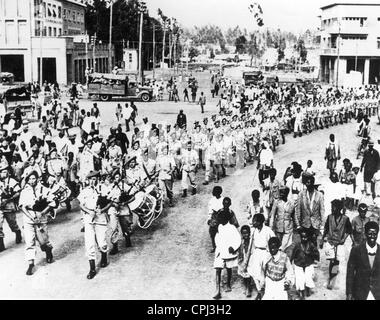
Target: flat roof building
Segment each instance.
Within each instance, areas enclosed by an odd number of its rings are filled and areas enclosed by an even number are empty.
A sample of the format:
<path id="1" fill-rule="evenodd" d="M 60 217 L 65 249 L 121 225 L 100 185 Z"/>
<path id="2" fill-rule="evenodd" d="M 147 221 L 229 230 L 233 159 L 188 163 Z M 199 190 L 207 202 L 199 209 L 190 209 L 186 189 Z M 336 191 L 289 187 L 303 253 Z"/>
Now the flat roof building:
<path id="1" fill-rule="evenodd" d="M 380 3 L 361 3 L 335 3 L 321 7 L 321 22 L 320 33 L 321 37 L 320 56 L 320 80 L 325 83 L 342 86 L 343 85 L 350 86 L 351 70 L 361 74 L 360 85 L 375 84 L 380 83 Z"/>
<path id="2" fill-rule="evenodd" d="M 108 72 L 108 49 L 106 44 L 95 45 L 95 51 L 90 44 L 86 53 L 85 43 L 90 41 L 85 35 L 85 11 L 86 5 L 84 0 L 0 0 L 0 72 L 12 72 L 15 76 L 15 80 L 23 82 L 40 81 L 40 58 L 42 54 L 42 80 L 52 83 L 67 84 L 74 82 L 85 82 L 86 54 L 88 61 L 87 66 L 99 72 Z M 114 54 L 112 49 L 112 58 Z"/>

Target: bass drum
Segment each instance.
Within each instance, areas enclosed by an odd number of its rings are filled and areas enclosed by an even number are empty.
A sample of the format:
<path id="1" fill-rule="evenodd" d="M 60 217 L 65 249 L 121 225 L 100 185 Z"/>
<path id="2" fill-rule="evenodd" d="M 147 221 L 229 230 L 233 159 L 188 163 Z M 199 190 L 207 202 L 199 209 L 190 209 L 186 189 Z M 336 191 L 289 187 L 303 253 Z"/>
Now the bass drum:
<path id="1" fill-rule="evenodd" d="M 155 198 L 156 200 L 155 213 L 155 215 L 154 219 L 156 219 L 162 214 L 163 210 L 164 201 L 163 200 L 163 194 L 161 190 L 154 184 L 152 184 L 147 187 L 146 188 L 146 193 Z"/>
<path id="2" fill-rule="evenodd" d="M 156 199 L 147 193 L 141 191 L 136 194 L 133 201 L 129 205 L 130 210 L 138 216 L 137 222 L 140 228 L 145 229 L 150 227 L 155 218 L 155 208 L 157 203 Z"/>

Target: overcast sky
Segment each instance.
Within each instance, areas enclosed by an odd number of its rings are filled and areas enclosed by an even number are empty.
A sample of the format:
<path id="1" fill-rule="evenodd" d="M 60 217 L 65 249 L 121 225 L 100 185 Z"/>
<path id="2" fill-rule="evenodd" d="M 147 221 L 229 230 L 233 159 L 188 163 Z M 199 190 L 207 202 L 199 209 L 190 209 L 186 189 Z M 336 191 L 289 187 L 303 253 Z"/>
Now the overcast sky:
<path id="1" fill-rule="evenodd" d="M 186 27 L 192 27 L 196 25 L 214 24 L 219 26 L 224 30 L 229 27 L 238 25 L 242 28 L 246 28 L 253 31 L 257 27 L 254 22 L 253 15 L 248 11 L 248 6 L 256 2 L 260 4 L 264 13 L 264 25 L 271 28 L 279 28 L 295 32 L 301 32 L 308 28 L 315 29 L 319 28 L 319 23 L 320 7 L 331 3 L 364 2 L 363 0 L 345 0 L 347 1 L 333 0 L 261 0 L 257 1 L 253 0 L 145 0 L 150 11 L 150 15 L 156 16 L 158 7 L 162 9 L 165 15 L 177 18 L 178 21 Z M 365 0 L 366 3 L 380 2 L 380 0 Z"/>

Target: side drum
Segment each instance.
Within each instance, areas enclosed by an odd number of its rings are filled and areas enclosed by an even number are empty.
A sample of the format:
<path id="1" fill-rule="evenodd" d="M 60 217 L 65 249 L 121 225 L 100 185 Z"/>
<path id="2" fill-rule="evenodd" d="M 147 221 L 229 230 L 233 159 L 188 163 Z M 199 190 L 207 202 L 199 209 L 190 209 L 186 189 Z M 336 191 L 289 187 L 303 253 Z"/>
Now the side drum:
<path id="1" fill-rule="evenodd" d="M 155 214 L 154 219 L 156 219 L 160 216 L 163 211 L 163 205 L 164 203 L 163 198 L 163 194 L 159 187 L 156 186 L 158 185 L 153 184 L 151 185 L 149 185 L 146 189 L 146 193 L 155 198 L 156 199 Z"/>
<path id="2" fill-rule="evenodd" d="M 129 207 L 133 213 L 135 213 L 138 217 L 138 224 L 140 228 L 145 229 L 149 228 L 154 220 L 155 216 L 155 209 L 157 201 L 156 199 L 147 193 L 139 192 L 135 195 L 135 199 L 129 205 Z"/>

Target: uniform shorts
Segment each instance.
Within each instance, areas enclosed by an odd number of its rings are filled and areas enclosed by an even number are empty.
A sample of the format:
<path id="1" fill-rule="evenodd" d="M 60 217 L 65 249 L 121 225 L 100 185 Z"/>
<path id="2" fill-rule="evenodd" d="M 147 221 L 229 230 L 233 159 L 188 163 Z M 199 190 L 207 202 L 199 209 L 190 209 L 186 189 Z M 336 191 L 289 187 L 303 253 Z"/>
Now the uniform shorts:
<path id="1" fill-rule="evenodd" d="M 237 257 L 232 259 L 224 259 L 219 256 L 214 258 L 214 267 L 215 269 L 222 268 L 220 269 L 227 268 L 233 268 L 238 266 L 238 259 Z"/>

